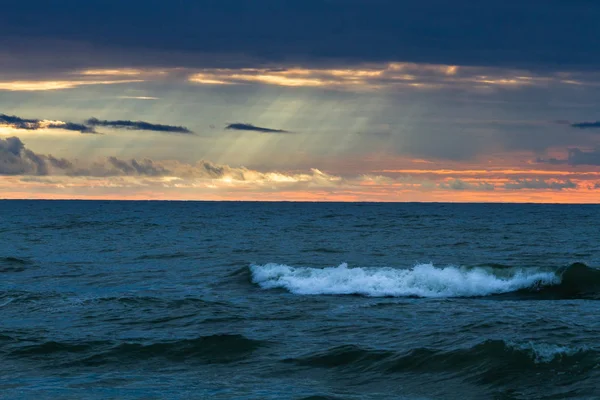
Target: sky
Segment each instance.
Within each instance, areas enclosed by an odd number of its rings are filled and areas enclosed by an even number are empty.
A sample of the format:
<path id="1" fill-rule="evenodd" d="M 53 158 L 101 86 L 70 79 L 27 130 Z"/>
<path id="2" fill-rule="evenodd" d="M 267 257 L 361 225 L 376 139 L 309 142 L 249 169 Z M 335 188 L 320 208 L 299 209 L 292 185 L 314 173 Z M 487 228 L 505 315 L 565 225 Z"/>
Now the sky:
<path id="1" fill-rule="evenodd" d="M 600 28 L 600 4 L 591 0 L 502 1 L 442 0 L 127 0 L 4 0 L 0 10 L 0 198 L 309 201 L 383 201 L 593 203 L 600 201 L 600 53 L 596 51 Z"/>

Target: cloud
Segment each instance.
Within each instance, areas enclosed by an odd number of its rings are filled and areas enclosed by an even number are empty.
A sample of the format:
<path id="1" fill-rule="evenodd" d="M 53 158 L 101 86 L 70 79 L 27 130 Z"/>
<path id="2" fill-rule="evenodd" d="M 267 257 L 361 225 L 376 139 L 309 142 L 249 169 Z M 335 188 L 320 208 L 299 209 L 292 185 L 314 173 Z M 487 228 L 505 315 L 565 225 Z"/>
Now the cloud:
<path id="1" fill-rule="evenodd" d="M 577 189 L 577 184 L 570 180 L 558 181 L 554 180 L 532 179 L 523 179 L 510 182 L 505 184 L 504 188 L 509 190 L 532 189 L 547 189 L 554 190 L 573 189 Z"/>
<path id="2" fill-rule="evenodd" d="M 207 85 L 240 85 L 257 84 L 288 87 L 308 87 L 355 91 L 380 90 L 388 91 L 402 89 L 426 90 L 455 89 L 480 91 L 501 88 L 508 89 L 546 87 L 550 85 L 582 85 L 583 75 L 571 73 L 535 72 L 524 69 L 510 69 L 494 67 L 478 67 L 447 64 L 436 64 L 401 62 L 389 62 L 385 63 L 372 63 L 361 65 L 350 65 L 326 68 L 299 66 L 287 68 L 206 68 L 198 72 L 190 71 L 189 82 Z"/>
<path id="3" fill-rule="evenodd" d="M 176 2 L 153 0 L 149 8 L 147 0 L 89 0 L 85 2 L 62 2 L 58 4 L 44 0 L 29 0 L 22 2 L 13 2 L 2 8 L 3 41 L 12 41 L 16 38 L 36 39 L 41 38 L 88 43 L 92 48 L 115 49 L 114 58 L 135 55 L 138 63 L 153 52 L 176 53 L 242 54 L 269 61 L 288 59 L 304 59 L 322 61 L 329 59 L 375 62 L 383 60 L 408 60 L 418 62 L 470 65 L 532 66 L 540 68 L 598 68 L 600 56 L 588 50 L 594 48 L 599 29 L 600 8 L 590 6 L 590 1 L 546 0 L 542 11 L 538 3 L 515 0 L 488 0 L 475 9 L 471 0 L 435 0 L 419 1 L 380 0 L 374 1 L 363 0 L 259 1 L 248 7 L 246 0 Z M 75 59 L 80 63 L 88 62 L 88 53 Z M 57 46 L 51 49 L 58 54 L 57 60 L 65 50 Z M 94 9 L 95 21 L 88 21 L 90 9 Z M 161 62 L 178 62 L 167 56 L 162 56 Z M 135 27 L 130 24 L 130 15 L 137 15 Z M 45 17 L 32 19 L 31 10 Z M 197 15 L 203 15 L 202 23 L 198 23 Z M 35 52 L 40 48 L 31 47 L 28 51 Z M 137 65 L 127 59 L 126 65 Z M 165 26 L 164 30 L 157 30 L 156 26 Z M 221 57 L 203 57 L 207 60 Z"/>
<path id="4" fill-rule="evenodd" d="M 91 179 L 91 184 L 101 178 L 112 179 L 127 178 L 143 179 L 150 179 L 153 184 L 169 182 L 175 182 L 189 188 L 200 186 L 206 188 L 215 188 L 224 187 L 232 190 L 261 188 L 267 191 L 272 191 L 279 187 L 302 187 L 307 189 L 343 187 L 347 181 L 338 176 L 328 174 L 317 169 L 311 169 L 309 173 L 262 172 L 242 167 L 233 167 L 204 160 L 191 164 L 174 161 L 156 161 L 148 159 L 139 160 L 133 159 L 127 160 L 114 157 L 110 157 L 91 162 L 86 161 L 61 159 L 48 155 L 39 154 L 27 149 L 21 140 L 15 136 L 0 140 L 0 175 L 41 176 L 59 180 L 72 179 Z"/>
<path id="5" fill-rule="evenodd" d="M 574 166 L 586 165 L 591 166 L 600 166 L 600 148 L 592 151 L 585 151 L 578 148 L 568 149 L 568 155 L 566 159 L 550 158 L 547 159 L 539 158 L 536 161 L 540 163 L 546 163 L 556 165 L 562 165 L 566 164 Z"/>
<path id="6" fill-rule="evenodd" d="M 192 62 L 186 67 L 172 67 L 157 68 L 152 66 L 133 70 L 125 68 L 94 70 L 83 68 L 77 70 L 56 68 L 26 73 L 27 63 L 19 68 L 2 65 L 3 79 L 0 83 L 0 90 L 21 91 L 36 91 L 70 89 L 86 85 L 136 84 L 145 82 L 202 85 L 258 85 L 288 87 L 304 87 L 362 92 L 367 91 L 423 91 L 453 89 L 480 93 L 503 89 L 545 88 L 552 86 L 565 88 L 600 83 L 599 75 L 572 71 L 568 72 L 536 71 L 525 68 L 502 68 L 498 67 L 389 61 L 362 63 L 340 61 L 336 64 L 314 64 L 309 61 L 295 63 L 289 60 L 282 60 L 260 67 L 253 66 L 257 61 L 247 60 L 245 65 L 240 62 L 235 67 L 213 66 L 199 66 Z M 123 98 L 145 100 L 157 100 L 152 96 L 119 96 Z M 97 62 L 115 63 L 106 56 Z M 50 62 L 43 60 L 44 66 Z M 0 59 L 3 54 L 0 46 Z"/>
<path id="7" fill-rule="evenodd" d="M 93 128 L 82 124 L 69 122 L 35 119 L 26 119 L 15 116 L 12 116 L 4 114 L 0 114 L 0 126 L 7 126 L 15 129 L 28 130 L 51 129 L 58 129 L 81 132 L 82 133 L 96 133 Z"/>
<path id="8" fill-rule="evenodd" d="M 446 182 L 441 183 L 437 186 L 442 189 L 456 190 L 459 191 L 491 191 L 495 190 L 495 186 L 493 184 L 485 182 L 478 182 L 474 183 L 465 181 L 460 179 L 453 179 L 453 180 Z"/>
<path id="9" fill-rule="evenodd" d="M 588 151 L 584 151 L 578 148 L 568 149 L 568 163 L 571 165 L 600 165 L 600 150 Z"/>
<path id="10" fill-rule="evenodd" d="M 85 85 L 107 85 L 131 83 L 135 83 L 142 82 L 142 80 L 121 80 L 105 81 L 83 80 L 73 80 L 69 81 L 52 79 L 50 80 L 44 80 L 26 81 L 20 80 L 0 81 L 0 91 L 4 90 L 7 91 L 21 91 L 25 92 L 34 91 L 43 91 L 56 90 L 73 89 Z"/>
<path id="11" fill-rule="evenodd" d="M 0 175 L 48 175 L 47 161 L 41 156 L 27 149 L 18 137 L 10 137 L 6 139 L 0 139 Z"/>
<path id="12" fill-rule="evenodd" d="M 121 99 L 140 100 L 156 100 L 160 99 L 158 97 L 148 96 L 119 96 L 117 97 Z"/>
<path id="13" fill-rule="evenodd" d="M 120 171 L 121 171 L 126 175 L 160 176 L 169 175 L 169 171 L 162 166 L 157 164 L 151 160 L 145 159 L 140 162 L 134 159 L 129 161 L 121 160 L 115 157 L 109 157 L 108 160 L 109 164 L 113 166 Z"/>
<path id="14" fill-rule="evenodd" d="M 33 131 L 43 129 L 57 129 L 73 131 L 84 133 L 96 133 L 94 126 L 110 127 L 115 129 L 144 130 L 160 132 L 188 134 L 194 134 L 188 128 L 181 126 L 154 124 L 142 121 L 118 120 L 100 120 L 96 118 L 90 118 L 84 124 L 54 120 L 34 119 L 28 119 L 4 114 L 0 114 L 0 127 L 3 126 L 15 129 Z"/>
<path id="15" fill-rule="evenodd" d="M 568 160 L 564 159 L 558 159 L 553 157 L 551 158 L 546 159 L 539 157 L 536 160 L 537 163 L 547 163 L 553 165 L 561 165 L 568 164 Z"/>
<path id="16" fill-rule="evenodd" d="M 157 124 L 142 121 L 120 120 L 101 120 L 92 117 L 86 121 L 86 125 L 108 127 L 115 129 L 140 130 L 160 132 L 170 133 L 193 134 L 193 132 L 186 127 L 169 125 Z"/>
<path id="17" fill-rule="evenodd" d="M 597 121 L 593 122 L 587 122 L 573 123 L 569 125 L 574 128 L 585 129 L 596 129 L 600 128 L 600 121 Z"/>
<path id="18" fill-rule="evenodd" d="M 490 176 L 488 171 L 468 171 L 476 174 L 458 178 L 460 171 L 443 171 L 442 177 L 429 177 L 407 171 L 400 177 L 370 174 L 341 176 L 314 169 L 306 171 L 262 171 L 203 160 L 193 163 L 165 160 L 106 158 L 91 160 L 64 159 L 37 153 L 27 148 L 18 137 L 9 137 L 0 141 L 0 197 L 7 198 L 39 197 L 43 198 L 58 197 L 84 198 L 91 196 L 108 195 L 112 198 L 167 199 L 292 200 L 383 201 L 465 201 L 592 202 L 598 200 L 593 196 L 600 183 L 600 172 L 583 176 L 562 171 L 554 171 L 557 175 L 541 178 L 519 177 L 503 175 Z"/>
<path id="19" fill-rule="evenodd" d="M 59 159 L 51 155 L 38 154 L 26 148 L 22 141 L 17 137 L 10 137 L 5 139 L 0 139 L 0 175 L 64 176 L 79 177 L 176 177 L 188 179 L 197 179 L 220 180 L 224 183 L 240 185 L 251 184 L 263 185 L 276 184 L 292 184 L 299 183 L 325 185 L 331 182 L 343 182 L 342 178 L 325 173 L 316 169 L 312 169 L 310 174 L 290 174 L 275 172 L 261 172 L 243 167 L 233 167 L 226 165 L 221 165 L 205 160 L 201 160 L 194 164 L 188 164 L 175 161 L 155 161 L 148 159 L 138 160 L 134 159 L 126 160 L 115 157 L 110 157 L 92 162 L 76 160 Z"/>
<path id="20" fill-rule="evenodd" d="M 273 129 L 255 126 L 251 124 L 243 123 L 234 123 L 227 125 L 225 129 L 230 130 L 253 131 L 264 133 L 292 133 L 285 130 L 277 129 Z"/>
<path id="21" fill-rule="evenodd" d="M 115 157 L 110 157 L 105 160 L 87 165 L 81 162 L 58 158 L 51 155 L 44 155 L 36 153 L 26 148 L 23 142 L 17 137 L 0 138 L 0 175 L 31 175 L 36 176 L 53 175 L 105 177 L 110 176 L 164 176 L 170 173 L 167 169 L 150 160 L 121 160 Z"/>

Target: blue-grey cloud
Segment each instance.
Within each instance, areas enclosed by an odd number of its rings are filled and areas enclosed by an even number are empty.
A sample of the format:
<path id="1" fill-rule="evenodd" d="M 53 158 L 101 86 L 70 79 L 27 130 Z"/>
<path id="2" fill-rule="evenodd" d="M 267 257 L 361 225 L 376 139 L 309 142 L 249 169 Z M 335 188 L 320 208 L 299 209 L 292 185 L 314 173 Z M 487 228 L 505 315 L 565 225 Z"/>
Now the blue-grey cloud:
<path id="1" fill-rule="evenodd" d="M 251 124 L 245 123 L 233 123 L 226 126 L 225 129 L 230 130 L 252 131 L 264 133 L 292 133 L 289 131 L 278 129 L 274 129 L 255 126 Z"/>
<path id="2" fill-rule="evenodd" d="M 600 121 L 597 121 L 593 122 L 587 122 L 573 123 L 569 125 L 574 128 L 585 129 L 599 129 L 600 127 Z"/>
<path id="3" fill-rule="evenodd" d="M 158 132 L 186 134 L 193 134 L 193 132 L 186 127 L 169 125 L 157 124 L 142 121 L 120 120 L 100 120 L 96 118 L 91 118 L 86 121 L 87 125 L 96 126 L 109 127 L 115 129 L 138 130 L 153 131 Z"/>
<path id="4" fill-rule="evenodd" d="M 109 157 L 108 162 L 114 167 L 126 175 L 158 176 L 163 176 L 169 173 L 167 169 L 151 160 L 147 159 L 140 161 L 133 159 L 129 161 L 119 159 L 115 157 Z"/>
<path id="5" fill-rule="evenodd" d="M 437 186 L 442 189 L 446 189 L 459 191 L 463 191 L 467 190 L 472 191 L 491 191 L 495 190 L 495 186 L 493 184 L 486 182 L 471 183 L 464 181 L 460 179 L 455 179 L 448 182 L 441 183 Z"/>
<path id="6" fill-rule="evenodd" d="M 27 119 L 12 115 L 0 114 L 0 126 L 8 126 L 17 129 L 28 130 L 51 129 L 58 129 L 74 131 L 85 133 L 96 133 L 93 128 L 83 124 L 68 122 L 50 122 L 39 119 Z"/>
<path id="7" fill-rule="evenodd" d="M 99 0 L 50 2 L 46 0 L 24 0 L 3 5 L 0 15 L 3 41 L 10 42 L 14 38 L 37 39 L 41 38 L 88 43 L 91 48 L 123 48 L 122 54 L 141 54 L 143 49 L 151 50 L 137 60 L 148 59 L 158 50 L 191 54 L 210 53 L 245 54 L 252 58 L 278 62 L 284 60 L 318 60 L 373 61 L 392 60 L 465 65 L 518 66 L 561 69 L 570 68 L 597 68 L 600 64 L 600 53 L 592 51 L 600 34 L 600 6 L 594 0 L 547 0 L 542 2 L 515 0 L 491 0 L 477 3 L 476 8 L 471 0 L 289 0 L 265 0 L 250 2 L 246 0 L 202 0 L 179 2 L 164 0 Z M 54 50 L 57 55 L 67 50 L 68 46 L 57 46 Z M 151 62 L 160 62 L 160 57 L 154 57 Z M 137 22 L 131 25 L 132 14 Z M 80 57 L 82 64 L 87 57 Z"/>
<path id="8" fill-rule="evenodd" d="M 557 165 L 566 165 L 564 164 L 575 166 L 583 165 L 594 166 L 600 166 L 600 149 L 589 151 L 585 151 L 578 148 L 572 148 L 568 149 L 568 153 L 567 158 L 563 159 L 555 158 L 550 158 L 546 159 L 542 158 L 538 158 L 537 162 L 541 163 L 545 163 Z"/>
<path id="9" fill-rule="evenodd" d="M 566 159 L 562 159 L 554 158 L 554 157 L 546 159 L 541 157 L 538 157 L 536 160 L 537 163 L 547 163 L 553 165 L 561 165 L 568 164 L 568 160 Z"/>
<path id="10" fill-rule="evenodd" d="M 531 189 L 547 189 L 554 190 L 573 189 L 577 189 L 577 184 L 570 180 L 560 181 L 555 181 L 539 179 L 522 179 L 506 183 L 503 188 L 510 190 Z"/>
<path id="11" fill-rule="evenodd" d="M 37 153 L 27 148 L 19 137 L 9 137 L 5 139 L 0 138 L 0 176 L 6 175 L 19 176 L 36 176 L 101 177 L 154 177 L 171 176 L 217 179 L 227 176 L 240 181 L 266 178 L 260 172 L 249 170 L 245 168 L 236 168 L 223 164 L 219 165 L 206 160 L 200 161 L 194 164 L 177 163 L 144 159 L 122 159 L 113 156 L 90 162 L 84 160 L 57 158 L 51 155 Z"/>
<path id="12" fill-rule="evenodd" d="M 568 150 L 568 164 L 573 165 L 600 165 L 600 150 L 588 151 L 584 151 L 578 148 L 574 148 Z"/>
<path id="13" fill-rule="evenodd" d="M 39 154 L 27 148 L 23 142 L 17 136 L 0 139 L 0 175 L 18 175 L 41 176 L 54 175 L 99 177 L 120 176 L 162 176 L 169 175 L 170 171 L 159 163 L 148 159 L 140 160 L 133 159 L 129 160 L 123 160 L 116 157 L 112 157 L 87 165 L 81 163 L 77 161 L 73 161 L 48 155 Z"/>
<path id="14" fill-rule="evenodd" d="M 20 139 L 16 137 L 9 137 L 5 139 L 0 139 L 0 175 L 48 175 L 48 168 L 46 160 L 43 156 L 28 150 Z"/>

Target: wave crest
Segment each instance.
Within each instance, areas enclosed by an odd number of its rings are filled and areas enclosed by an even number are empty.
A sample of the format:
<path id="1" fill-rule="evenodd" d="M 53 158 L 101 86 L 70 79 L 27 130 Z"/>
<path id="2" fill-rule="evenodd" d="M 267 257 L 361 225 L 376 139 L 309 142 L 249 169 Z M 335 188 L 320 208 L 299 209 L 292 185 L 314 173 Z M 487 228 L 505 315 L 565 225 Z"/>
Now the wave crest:
<path id="1" fill-rule="evenodd" d="M 553 271 L 530 268 L 494 268 L 478 267 L 472 268 L 451 266 L 439 268 L 429 264 L 419 264 L 410 269 L 380 268 L 349 268 L 345 262 L 337 267 L 322 268 L 294 267 L 272 263 L 264 265 L 251 265 L 250 269 L 253 282 L 264 289 L 283 288 L 295 294 L 304 295 L 361 295 L 373 297 L 414 297 L 437 298 L 460 297 L 477 297 L 514 292 L 526 289 L 535 290 L 547 286 L 560 285 L 562 276 Z"/>

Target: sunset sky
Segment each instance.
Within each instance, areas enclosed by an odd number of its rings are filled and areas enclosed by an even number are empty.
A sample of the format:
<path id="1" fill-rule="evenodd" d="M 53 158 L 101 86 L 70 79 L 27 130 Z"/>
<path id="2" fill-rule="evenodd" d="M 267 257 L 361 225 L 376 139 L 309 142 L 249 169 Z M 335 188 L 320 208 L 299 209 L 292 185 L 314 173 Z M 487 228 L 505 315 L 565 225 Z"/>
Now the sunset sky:
<path id="1" fill-rule="evenodd" d="M 184 1 L 142 0 L 6 0 L 0 13 L 0 198 L 72 198 L 226 200 L 391 201 L 596 202 L 600 200 L 600 57 L 597 40 L 600 36 L 600 4 L 589 0 L 503 1 L 441 0 L 218 0 Z"/>

